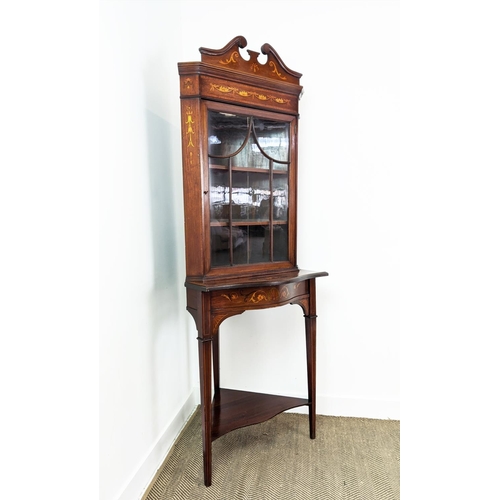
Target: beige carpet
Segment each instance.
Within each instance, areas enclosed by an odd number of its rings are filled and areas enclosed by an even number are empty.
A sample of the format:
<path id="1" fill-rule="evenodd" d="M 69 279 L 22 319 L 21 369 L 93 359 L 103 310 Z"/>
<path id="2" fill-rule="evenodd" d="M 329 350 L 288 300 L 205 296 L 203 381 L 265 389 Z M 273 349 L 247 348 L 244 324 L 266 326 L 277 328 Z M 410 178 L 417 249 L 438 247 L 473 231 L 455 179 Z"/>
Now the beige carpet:
<path id="1" fill-rule="evenodd" d="M 351 500 L 399 500 L 399 467 L 400 463 L 399 446 L 399 421 L 323 416 L 317 415 L 316 440 L 309 439 L 308 415 L 292 413 L 283 413 L 266 422 L 236 430 L 220 438 L 213 443 L 213 465 L 212 486 L 204 487 L 203 480 L 200 409 L 198 408 L 180 435 L 144 499 L 150 500 L 192 500 L 203 499 L 226 500 L 315 500 L 328 499 Z"/>

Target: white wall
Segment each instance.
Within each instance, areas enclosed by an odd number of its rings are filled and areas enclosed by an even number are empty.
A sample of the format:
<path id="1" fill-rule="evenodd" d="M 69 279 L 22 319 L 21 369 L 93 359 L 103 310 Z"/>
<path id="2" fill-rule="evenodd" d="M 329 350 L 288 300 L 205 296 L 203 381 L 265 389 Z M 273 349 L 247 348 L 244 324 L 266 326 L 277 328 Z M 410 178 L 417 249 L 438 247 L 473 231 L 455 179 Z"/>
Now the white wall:
<path id="1" fill-rule="evenodd" d="M 289 68 L 303 73 L 304 95 L 300 103 L 298 264 L 302 269 L 327 270 L 331 276 L 318 279 L 318 413 L 399 419 L 398 187 L 399 7 L 396 1 L 259 1 L 248 4 L 220 1 L 101 2 L 101 210 L 100 479 L 102 500 L 138 498 L 198 399 L 198 379 L 194 322 L 185 310 L 183 224 L 177 61 L 199 60 L 198 47 L 220 48 L 236 35 L 246 36 L 249 49 L 258 51 L 264 42 L 272 44 Z M 246 313 L 227 320 L 221 327 L 222 383 L 230 387 L 302 395 L 306 391 L 303 321 L 299 306 Z"/>
<path id="2" fill-rule="evenodd" d="M 176 69 L 179 52 L 172 49 L 179 37 L 179 11 L 177 2 L 118 2 L 101 3 L 100 104 L 100 152 L 101 158 L 100 191 L 101 215 L 100 242 L 101 304 L 100 371 L 100 487 L 102 499 L 137 498 L 166 453 L 176 432 L 187 418 L 195 403 L 191 398 L 194 382 L 190 376 L 188 334 L 183 289 L 184 268 L 182 186 L 179 140 L 179 106 Z"/>
<path id="3" fill-rule="evenodd" d="M 249 49 L 259 51 L 262 44 L 267 41 L 276 49 L 288 67 L 303 73 L 304 94 L 300 102 L 299 144 L 298 263 L 302 269 L 327 270 L 331 276 L 318 279 L 318 412 L 326 414 L 399 418 L 399 305 L 398 214 L 399 28 L 399 4 L 394 1 L 289 2 L 285 9 L 281 2 L 254 2 L 252 7 L 238 15 L 233 3 L 225 1 L 184 1 L 182 5 L 184 17 L 189 20 L 182 32 L 185 60 L 199 60 L 198 47 L 222 48 L 234 35 L 244 34 Z M 303 393 L 306 387 L 303 353 L 303 330 L 301 309 L 297 306 L 232 317 L 221 328 L 222 384 L 232 383 L 243 389 L 276 390 L 292 394 Z M 274 336 L 264 341 L 260 336 L 263 324 Z M 215 27 L 228 25 L 232 28 L 218 31 Z M 262 369 L 249 370 L 257 362 Z M 271 342 L 263 355 L 264 342 Z M 212 29 L 205 29 L 208 18 Z"/>

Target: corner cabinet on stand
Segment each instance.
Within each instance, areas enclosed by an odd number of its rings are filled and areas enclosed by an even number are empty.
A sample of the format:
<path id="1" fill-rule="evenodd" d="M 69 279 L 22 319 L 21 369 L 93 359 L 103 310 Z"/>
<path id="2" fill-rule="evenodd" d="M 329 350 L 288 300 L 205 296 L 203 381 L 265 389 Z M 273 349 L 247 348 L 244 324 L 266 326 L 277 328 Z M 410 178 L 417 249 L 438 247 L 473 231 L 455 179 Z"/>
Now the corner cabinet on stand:
<path id="1" fill-rule="evenodd" d="M 204 480 L 206 487 L 212 483 L 212 441 L 237 428 L 262 422 L 288 409 L 305 405 L 309 407 L 310 438 L 315 438 L 316 344 L 316 278 L 328 275 L 324 272 L 299 270 L 296 263 L 297 217 L 297 159 L 298 103 L 301 93 L 300 74 L 287 68 L 275 50 L 267 43 L 260 50 L 268 57 L 264 65 L 257 60 L 260 53 L 248 50 L 249 58 L 242 58 L 239 49 L 246 46 L 246 39 L 239 35 L 220 50 L 200 48 L 201 62 L 179 62 L 182 133 L 186 268 L 187 308 L 195 320 L 198 336 L 203 446 Z M 307 399 L 249 392 L 220 387 L 219 327 L 226 318 L 251 310 L 275 307 L 295 303 L 303 309 L 305 320 L 308 390 Z"/>

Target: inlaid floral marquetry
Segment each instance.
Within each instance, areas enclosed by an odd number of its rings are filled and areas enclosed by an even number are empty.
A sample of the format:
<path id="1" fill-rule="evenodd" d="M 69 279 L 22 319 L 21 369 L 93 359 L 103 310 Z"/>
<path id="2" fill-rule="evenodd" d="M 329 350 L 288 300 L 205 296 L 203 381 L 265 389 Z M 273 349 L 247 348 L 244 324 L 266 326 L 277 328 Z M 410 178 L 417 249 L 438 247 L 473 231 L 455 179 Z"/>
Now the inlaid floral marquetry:
<path id="1" fill-rule="evenodd" d="M 286 77 L 281 74 L 278 70 L 277 66 L 276 65 L 272 60 L 271 62 L 270 60 L 269 65 L 272 69 L 272 73 L 277 75 L 280 79 L 285 80 L 286 80 Z"/>
<path id="2" fill-rule="evenodd" d="M 222 292 L 213 292 L 212 297 L 212 304 L 214 309 L 230 306 L 235 307 L 240 306 L 251 307 L 255 305 L 266 306 L 280 305 L 284 302 L 289 302 L 298 297 L 307 293 L 307 282 L 300 282 L 277 286 L 273 286 L 260 288 L 243 288 L 235 290 L 230 290 Z"/>
<path id="3" fill-rule="evenodd" d="M 220 64 L 225 65 L 232 64 L 236 64 L 239 57 L 240 56 L 239 51 L 234 51 L 227 60 L 219 60 Z"/>
<path id="4" fill-rule="evenodd" d="M 223 94 L 230 94 L 230 93 L 239 95 L 240 97 L 257 99 L 261 101 L 271 101 L 280 104 L 289 104 L 291 101 L 285 98 L 257 92 L 253 91 L 250 91 L 231 86 L 227 86 L 211 83 L 210 86 L 210 90 L 214 92 L 216 91 Z"/>
<path id="5" fill-rule="evenodd" d="M 193 139 L 194 131 L 194 126 L 193 113 L 192 108 L 188 106 L 186 113 L 186 134 L 188 138 L 188 142 L 187 146 L 190 147 L 194 147 Z"/>

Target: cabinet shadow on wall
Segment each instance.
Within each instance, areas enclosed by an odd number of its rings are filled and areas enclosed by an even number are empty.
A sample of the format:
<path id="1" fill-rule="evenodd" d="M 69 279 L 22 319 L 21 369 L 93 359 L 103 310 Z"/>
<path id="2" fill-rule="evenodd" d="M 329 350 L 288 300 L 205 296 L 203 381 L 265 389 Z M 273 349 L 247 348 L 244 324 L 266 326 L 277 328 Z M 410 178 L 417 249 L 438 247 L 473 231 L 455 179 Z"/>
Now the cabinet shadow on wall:
<path id="1" fill-rule="evenodd" d="M 146 123 L 150 189 L 152 243 L 154 267 L 154 286 L 156 290 L 177 287 L 178 273 L 178 238 L 183 236 L 176 233 L 176 218 L 183 214 L 176 214 L 174 184 L 174 161 L 171 153 L 174 136 L 179 131 L 164 119 L 149 110 L 146 110 Z"/>

